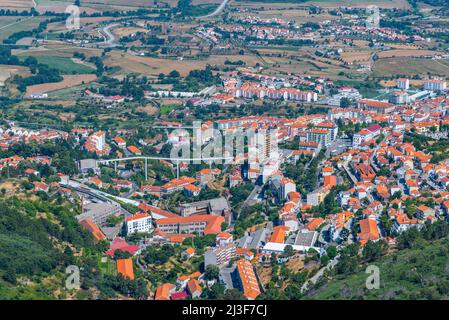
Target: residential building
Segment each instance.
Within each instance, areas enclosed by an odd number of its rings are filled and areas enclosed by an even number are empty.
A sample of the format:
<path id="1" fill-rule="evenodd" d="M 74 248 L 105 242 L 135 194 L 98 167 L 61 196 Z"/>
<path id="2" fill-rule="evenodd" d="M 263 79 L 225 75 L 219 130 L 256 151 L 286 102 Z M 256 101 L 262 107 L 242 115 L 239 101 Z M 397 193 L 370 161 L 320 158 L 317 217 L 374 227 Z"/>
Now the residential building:
<path id="1" fill-rule="evenodd" d="M 235 273 L 236 284 L 238 288 L 242 291 L 244 296 L 249 300 L 255 300 L 259 296 L 261 292 L 259 286 L 252 264 L 248 261 L 244 259 L 240 259 L 242 260 L 237 261 L 237 267 L 234 273 Z"/>
<path id="2" fill-rule="evenodd" d="M 150 215 L 146 213 L 142 212 L 140 212 L 127 217 L 125 219 L 127 234 L 140 233 L 148 233 L 151 231 L 152 227 L 152 220 Z"/>

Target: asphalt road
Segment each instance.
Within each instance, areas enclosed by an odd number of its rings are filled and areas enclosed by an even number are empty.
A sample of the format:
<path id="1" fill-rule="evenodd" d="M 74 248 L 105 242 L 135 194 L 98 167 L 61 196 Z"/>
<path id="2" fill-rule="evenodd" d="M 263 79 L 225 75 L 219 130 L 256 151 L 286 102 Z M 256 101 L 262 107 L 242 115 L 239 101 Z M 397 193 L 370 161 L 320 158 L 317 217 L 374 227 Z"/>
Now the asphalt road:
<path id="1" fill-rule="evenodd" d="M 102 29 L 102 32 L 106 35 L 107 39 L 102 43 L 108 46 L 112 47 L 116 45 L 115 42 L 116 38 L 115 35 L 109 30 L 111 29 L 119 25 L 120 24 L 110 24 Z"/>
<path id="2" fill-rule="evenodd" d="M 207 15 L 199 17 L 200 18 L 207 18 L 212 17 L 219 14 L 225 7 L 230 0 L 224 0 L 217 8 L 215 11 Z"/>

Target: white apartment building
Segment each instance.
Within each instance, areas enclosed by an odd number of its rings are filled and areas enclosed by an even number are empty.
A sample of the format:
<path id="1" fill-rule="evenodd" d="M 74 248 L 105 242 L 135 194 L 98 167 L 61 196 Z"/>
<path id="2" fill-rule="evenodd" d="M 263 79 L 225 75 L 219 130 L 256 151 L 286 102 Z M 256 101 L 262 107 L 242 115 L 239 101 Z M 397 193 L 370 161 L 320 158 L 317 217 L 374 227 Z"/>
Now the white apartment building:
<path id="1" fill-rule="evenodd" d="M 396 80 L 396 87 L 399 89 L 404 90 L 408 90 L 410 87 L 410 80 L 407 78 L 400 78 Z"/>
<path id="2" fill-rule="evenodd" d="M 424 81 L 424 88 L 425 90 L 434 91 L 441 91 L 446 90 L 447 86 L 447 82 L 444 80 L 428 80 Z"/>
<path id="3" fill-rule="evenodd" d="M 149 214 L 145 213 L 137 213 L 135 214 L 130 216 L 126 218 L 125 223 L 126 221 L 126 226 L 127 234 L 140 233 L 146 233 L 150 232 L 152 228 L 151 217 Z"/>
<path id="4" fill-rule="evenodd" d="M 307 132 L 307 141 L 312 141 L 317 142 L 321 144 L 321 146 L 327 147 L 331 142 L 332 139 L 330 130 L 324 129 L 312 129 L 308 131 Z"/>

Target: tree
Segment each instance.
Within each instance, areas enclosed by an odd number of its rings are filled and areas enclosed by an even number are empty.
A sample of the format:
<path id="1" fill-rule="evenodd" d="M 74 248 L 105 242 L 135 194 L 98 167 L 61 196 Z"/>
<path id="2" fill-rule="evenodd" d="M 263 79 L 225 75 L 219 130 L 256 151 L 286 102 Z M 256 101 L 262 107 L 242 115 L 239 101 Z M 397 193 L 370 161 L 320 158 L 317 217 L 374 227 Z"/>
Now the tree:
<path id="1" fill-rule="evenodd" d="M 337 254 L 337 250 L 336 246 L 329 246 L 326 251 L 327 255 L 330 259 L 334 259 L 335 258 Z"/>
<path id="2" fill-rule="evenodd" d="M 322 255 L 320 261 L 321 265 L 325 266 L 329 263 L 330 259 L 329 256 L 325 255 Z"/>
<path id="3" fill-rule="evenodd" d="M 419 232 L 416 228 L 412 228 L 402 233 L 398 236 L 397 241 L 397 247 L 399 250 L 403 249 L 410 248 L 414 245 L 420 236 Z"/>
<path id="4" fill-rule="evenodd" d="M 168 76 L 171 78 L 178 78 L 180 77 L 180 73 L 176 70 L 174 70 L 170 72 Z"/>
<path id="5" fill-rule="evenodd" d="M 208 265 L 205 270 L 205 279 L 208 280 L 214 280 L 218 279 L 219 275 L 219 268 L 215 265 Z"/>
<path id="6" fill-rule="evenodd" d="M 224 293 L 223 298 L 225 300 L 245 300 L 245 298 L 241 292 L 237 289 L 233 288 L 234 289 L 229 289 Z"/>
<path id="7" fill-rule="evenodd" d="M 284 254 L 286 257 L 290 257 L 294 255 L 294 251 L 292 246 L 291 245 L 287 245 L 284 250 Z"/>
<path id="8" fill-rule="evenodd" d="M 376 260 L 383 256 L 386 253 L 388 246 L 386 242 L 382 240 L 376 242 L 370 241 L 368 241 L 364 247 L 362 252 L 362 256 L 363 260 L 367 262 L 371 262 Z"/>
<path id="9" fill-rule="evenodd" d="M 350 99 L 345 97 L 344 97 L 340 99 L 340 107 L 343 108 L 350 108 L 352 104 Z"/>

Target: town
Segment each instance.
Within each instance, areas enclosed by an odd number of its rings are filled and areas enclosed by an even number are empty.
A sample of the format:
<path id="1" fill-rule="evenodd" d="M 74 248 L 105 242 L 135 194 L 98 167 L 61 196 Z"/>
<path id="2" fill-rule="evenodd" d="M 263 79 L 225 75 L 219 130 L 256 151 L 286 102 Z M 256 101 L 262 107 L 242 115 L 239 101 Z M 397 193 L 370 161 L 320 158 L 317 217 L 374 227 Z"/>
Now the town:
<path id="1" fill-rule="evenodd" d="M 448 6 L 394 1 L 398 6 L 381 7 L 377 22 L 369 20 L 364 6 L 293 4 L 290 14 L 275 6 L 259 10 L 255 1 L 211 2 L 190 12 L 181 1 L 155 2 L 153 7 L 138 7 L 118 15 L 85 1 L 77 1 L 83 10 L 80 29 L 65 31 L 65 16 L 59 8 L 44 7 L 1 10 L 0 15 L 22 22 L 27 17 L 41 21 L 36 29 L 20 30 L 5 36 L 0 22 L 0 107 L 0 216 L 0 245 L 12 258 L 15 241 L 24 245 L 23 258 L 0 267 L 0 298 L 117 299 L 163 300 L 217 299 L 248 300 L 335 298 L 328 288 L 373 262 L 442 239 L 449 235 L 449 61 Z M 58 286 L 68 265 L 82 266 L 82 282 L 77 290 Z M 446 289 L 438 287 L 431 299 L 447 297 Z M 53 283 L 38 291 L 39 282 Z M 214 3 L 219 9 L 207 14 Z"/>

